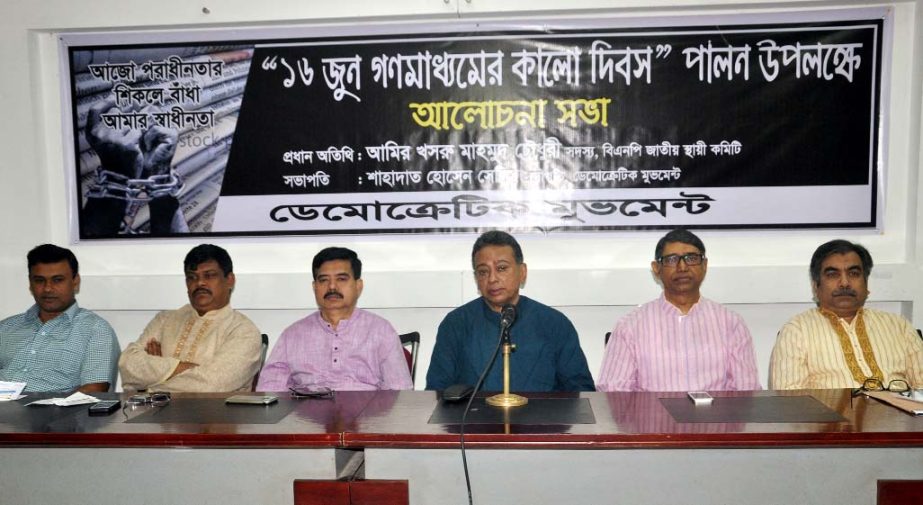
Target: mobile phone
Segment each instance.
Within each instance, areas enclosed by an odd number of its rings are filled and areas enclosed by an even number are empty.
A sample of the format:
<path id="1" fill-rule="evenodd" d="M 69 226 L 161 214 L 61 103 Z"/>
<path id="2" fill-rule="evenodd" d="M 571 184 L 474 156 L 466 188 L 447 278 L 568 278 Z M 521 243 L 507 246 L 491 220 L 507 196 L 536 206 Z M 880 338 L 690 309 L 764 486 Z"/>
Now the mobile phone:
<path id="1" fill-rule="evenodd" d="M 442 400 L 450 402 L 455 402 L 460 401 L 468 397 L 473 391 L 473 386 L 466 384 L 453 384 L 445 389 L 442 394 Z"/>
<path id="2" fill-rule="evenodd" d="M 94 416 L 101 416 L 108 415 L 120 408 L 121 404 L 120 400 L 103 400 L 89 406 L 88 411 L 89 415 Z"/>
<path id="3" fill-rule="evenodd" d="M 710 405 L 713 400 L 712 396 L 705 392 L 689 392 L 687 394 L 689 398 L 696 406 L 703 405 Z"/>
<path id="4" fill-rule="evenodd" d="M 240 404 L 263 405 L 269 405 L 278 401 L 277 396 L 265 395 L 260 395 L 256 396 L 248 395 L 237 395 L 226 398 L 225 402 L 227 404 Z"/>

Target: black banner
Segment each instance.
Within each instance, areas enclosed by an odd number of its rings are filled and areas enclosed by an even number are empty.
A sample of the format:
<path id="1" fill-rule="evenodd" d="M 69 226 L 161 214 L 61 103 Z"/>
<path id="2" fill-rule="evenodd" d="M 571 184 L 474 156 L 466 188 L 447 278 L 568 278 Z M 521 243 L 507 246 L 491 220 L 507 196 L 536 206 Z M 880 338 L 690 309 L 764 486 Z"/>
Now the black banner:
<path id="1" fill-rule="evenodd" d="M 816 24 L 788 24 L 589 31 L 446 34 L 270 42 L 202 52 L 185 45 L 186 54 L 206 54 L 203 60 L 177 58 L 182 63 L 227 67 L 230 54 L 247 54 L 247 82 L 234 110 L 233 142 L 226 136 L 219 197 L 195 206 L 209 218 L 188 229 L 161 228 L 158 234 L 372 233 L 471 230 L 489 227 L 550 230 L 598 230 L 643 227 L 875 227 L 883 21 L 871 20 Z M 168 126 L 188 134 L 215 128 L 214 106 L 198 103 Z M 129 79 L 110 78 L 108 93 L 117 98 Z M 124 115 L 146 104 L 128 97 L 118 108 Z M 86 193 L 100 186 L 98 177 L 86 179 L 83 201 L 101 199 Z M 81 237 L 112 236 L 112 230 L 96 234 L 85 219 Z M 181 215 L 189 206 L 182 192 L 175 195 Z M 147 129 L 126 124 L 116 125 L 152 138 Z M 848 209 L 822 203 L 849 200 Z M 138 69 L 146 62 L 129 59 Z"/>

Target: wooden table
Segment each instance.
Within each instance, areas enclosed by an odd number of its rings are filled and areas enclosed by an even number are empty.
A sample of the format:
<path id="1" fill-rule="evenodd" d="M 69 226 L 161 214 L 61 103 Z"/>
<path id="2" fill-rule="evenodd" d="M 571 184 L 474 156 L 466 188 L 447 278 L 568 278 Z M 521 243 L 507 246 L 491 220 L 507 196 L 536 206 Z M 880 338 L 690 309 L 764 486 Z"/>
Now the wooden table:
<path id="1" fill-rule="evenodd" d="M 801 503 L 841 505 L 875 503 L 877 479 L 923 479 L 923 417 L 914 417 L 867 398 L 851 399 L 848 389 L 780 392 L 714 393 L 718 396 L 810 395 L 845 418 L 841 423 L 676 423 L 658 399 L 684 395 L 667 393 L 585 393 L 578 395 L 589 400 L 597 423 L 550 426 L 538 425 L 482 425 L 468 427 L 466 440 L 475 503 L 584 504 L 764 504 Z M 435 393 L 389 393 L 396 397 L 390 416 L 363 416 L 356 431 L 344 434 L 346 447 L 364 447 L 367 479 L 408 479 L 411 504 L 457 504 L 467 501 L 456 426 L 426 423 L 436 401 Z"/>
<path id="2" fill-rule="evenodd" d="M 282 395 L 278 408 L 291 410 L 273 424 L 244 422 L 248 416 L 222 406 L 226 394 L 174 395 L 173 413 L 186 412 L 184 421 L 151 415 L 156 407 L 130 408 L 105 417 L 89 417 L 83 407 L 24 407 L 19 403 L 0 403 L 0 503 L 293 503 L 292 482 L 297 479 L 334 480 L 343 470 L 346 456 L 364 452 L 366 479 L 408 480 L 411 504 L 465 503 L 466 499 L 457 425 L 427 423 L 438 401 L 435 392 L 339 392 L 334 400 L 292 400 Z M 582 398 L 589 402 L 596 423 L 590 424 L 472 424 L 465 430 L 475 503 L 700 504 L 731 503 L 773 504 L 784 503 L 874 504 L 878 479 L 923 479 L 923 417 L 913 417 L 866 398 L 851 400 L 846 389 L 786 392 L 715 393 L 720 396 L 810 395 L 843 417 L 844 421 L 824 423 L 676 423 L 659 399 L 680 394 L 617 394 L 529 395 L 533 398 Z"/>
<path id="3" fill-rule="evenodd" d="M 159 407 L 128 408 L 105 417 L 89 417 L 85 407 L 26 407 L 13 403 L 0 403 L 0 504 L 122 504 L 126 503 L 201 504 L 293 504 L 292 484 L 295 479 L 335 479 L 342 436 L 375 393 L 340 395 L 336 401 L 294 402 L 285 395 L 275 407 L 292 410 L 276 424 L 248 424 L 240 422 L 241 413 L 266 408 L 259 406 L 235 406 L 227 409 L 221 422 L 149 423 L 131 422 L 141 416 L 155 414 Z M 173 403 L 162 409 L 202 409 L 214 421 L 227 394 L 175 395 Z"/>

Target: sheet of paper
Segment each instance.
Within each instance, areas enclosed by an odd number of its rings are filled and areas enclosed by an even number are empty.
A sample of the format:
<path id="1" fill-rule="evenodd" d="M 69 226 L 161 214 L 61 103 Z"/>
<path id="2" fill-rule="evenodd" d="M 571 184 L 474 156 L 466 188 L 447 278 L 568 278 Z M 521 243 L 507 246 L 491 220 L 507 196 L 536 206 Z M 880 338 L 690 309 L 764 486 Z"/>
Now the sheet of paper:
<path id="1" fill-rule="evenodd" d="M 886 391 L 868 391 L 863 393 L 868 396 L 893 406 L 899 409 L 914 415 L 923 415 L 923 403 L 917 402 L 910 399 L 899 394 Z"/>
<path id="2" fill-rule="evenodd" d="M 71 406 L 95 403 L 101 400 L 80 392 L 76 392 L 66 398 L 52 398 L 34 401 L 26 405 L 44 405 Z"/>
<path id="3" fill-rule="evenodd" d="M 21 397 L 21 393 L 27 383 L 22 382 L 10 382 L 0 381 L 0 401 L 6 401 L 15 400 Z"/>

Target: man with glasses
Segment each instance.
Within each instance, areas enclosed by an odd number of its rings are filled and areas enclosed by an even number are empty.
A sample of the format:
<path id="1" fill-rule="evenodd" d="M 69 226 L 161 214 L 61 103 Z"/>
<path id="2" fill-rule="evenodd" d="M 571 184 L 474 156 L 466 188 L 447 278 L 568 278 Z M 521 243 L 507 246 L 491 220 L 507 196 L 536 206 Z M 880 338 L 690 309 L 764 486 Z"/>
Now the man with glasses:
<path id="1" fill-rule="evenodd" d="M 510 357 L 510 390 L 524 392 L 569 391 L 593 391 L 594 385 L 575 328 L 561 312 L 521 295 L 527 276 L 527 269 L 520 246 L 514 237 L 502 231 L 488 231 L 475 241 L 471 257 L 475 280 L 481 296 L 450 312 L 440 323 L 428 372 L 426 390 L 443 390 L 453 384 L 475 384 L 497 347 L 502 309 L 507 304 L 515 306 L 517 316 L 510 329 L 511 342 L 517 347 Z M 503 390 L 502 365 L 499 359 L 493 365 L 483 384 L 483 391 L 499 391 Z"/>
<path id="2" fill-rule="evenodd" d="M 907 385 L 923 388 L 923 343 L 908 320 L 899 315 L 864 307 L 868 294 L 868 280 L 873 264 L 871 256 L 863 246 L 844 240 L 832 240 L 818 247 L 811 258 L 810 269 L 811 282 L 817 307 L 797 315 L 785 324 L 779 332 L 770 363 L 770 388 L 775 389 L 799 389 L 826 388 L 907 389 Z"/>
<path id="3" fill-rule="evenodd" d="M 389 322 L 380 316 L 356 307 L 363 288 L 362 263 L 354 251 L 341 247 L 328 247 L 315 254 L 312 262 L 313 288 L 319 310 L 297 321 L 283 331 L 260 374 L 257 389 L 261 391 L 283 391 L 289 388 L 304 396 L 324 396 L 324 391 L 377 390 L 406 390 L 414 388 L 398 334 Z"/>
<path id="4" fill-rule="evenodd" d="M 606 350 L 597 386 L 600 391 L 711 391 L 760 389 L 751 335 L 742 318 L 721 305 L 701 296 L 700 290 L 707 268 L 704 245 L 698 236 L 684 229 L 675 229 L 661 238 L 655 248 L 655 259 L 651 264 L 653 274 L 662 282 L 663 296 L 636 309 L 616 323 Z"/>
<path id="5" fill-rule="evenodd" d="M 147 326 L 138 340 L 127 346 L 118 363 L 125 390 L 146 390 L 184 392 L 226 392 L 248 390 L 259 367 L 261 340 L 260 331 L 247 317 L 231 308 L 230 299 L 236 281 L 230 256 L 223 248 L 209 244 L 202 244 L 190 250 L 184 260 L 184 267 L 189 304 L 179 309 L 159 313 Z"/>

